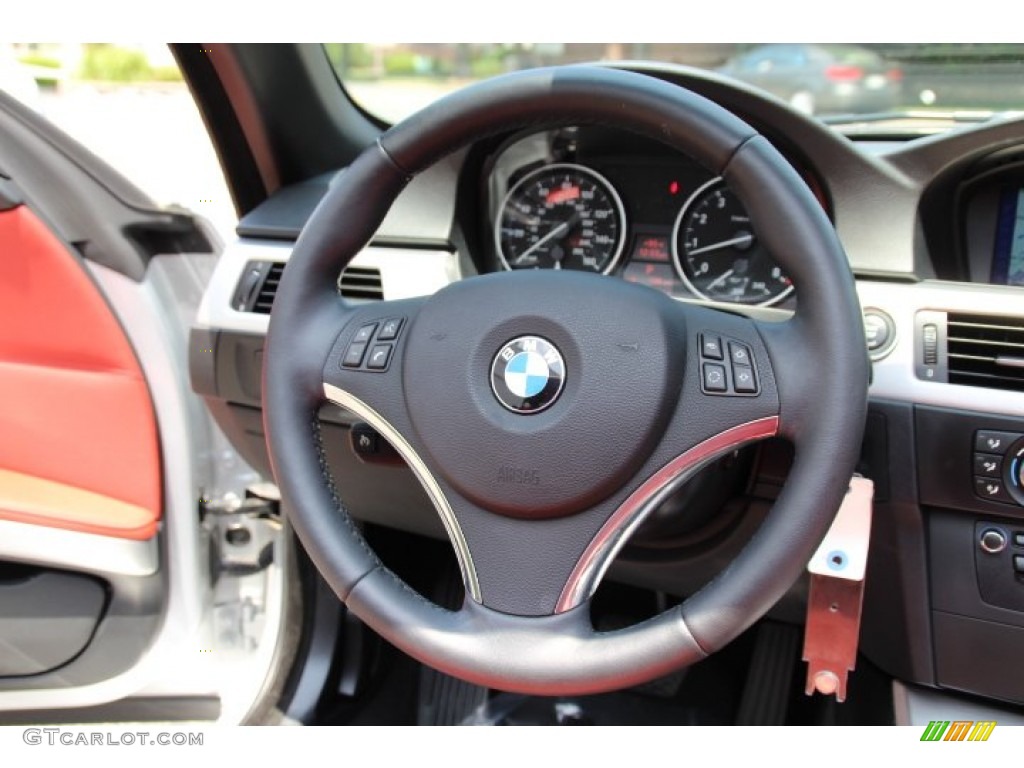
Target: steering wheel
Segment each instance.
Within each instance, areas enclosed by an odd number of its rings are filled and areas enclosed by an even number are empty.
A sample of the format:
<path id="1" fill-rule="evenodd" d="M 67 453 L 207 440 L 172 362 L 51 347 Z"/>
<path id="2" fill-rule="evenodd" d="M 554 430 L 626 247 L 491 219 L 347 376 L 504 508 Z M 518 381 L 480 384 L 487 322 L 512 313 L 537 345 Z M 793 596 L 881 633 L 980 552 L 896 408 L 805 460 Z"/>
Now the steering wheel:
<path id="1" fill-rule="evenodd" d="M 276 296 L 264 358 L 264 418 L 272 464 L 290 521 L 317 568 L 349 609 L 391 643 L 428 665 L 486 687 L 546 695 L 593 693 L 635 685 L 692 663 L 721 648 L 766 612 L 797 579 L 830 525 L 844 495 L 859 452 L 866 407 L 868 361 L 852 274 L 830 222 L 798 174 L 763 137 L 734 115 L 692 92 L 648 76 L 598 67 L 573 66 L 514 73 L 470 87 L 441 100 L 389 130 L 339 177 L 300 234 Z M 758 236 L 797 286 L 798 308 L 785 322 L 766 322 L 679 301 L 622 280 L 568 271 L 518 271 L 463 279 L 426 298 L 355 305 L 337 296 L 336 277 L 370 239 L 408 180 L 446 155 L 480 138 L 515 129 L 581 124 L 612 126 L 656 138 L 722 176 L 747 207 Z M 649 512 L 705 464 L 745 444 L 776 434 L 795 444 L 795 460 L 782 492 L 758 531 L 728 568 L 681 604 L 645 622 L 616 631 L 597 632 L 590 623 L 589 600 L 617 551 Z M 326 400 L 346 409 L 384 435 L 417 476 L 445 525 L 461 569 L 467 595 L 460 610 L 448 611 L 419 596 L 376 558 L 346 510 L 327 463 L 317 413 Z"/>

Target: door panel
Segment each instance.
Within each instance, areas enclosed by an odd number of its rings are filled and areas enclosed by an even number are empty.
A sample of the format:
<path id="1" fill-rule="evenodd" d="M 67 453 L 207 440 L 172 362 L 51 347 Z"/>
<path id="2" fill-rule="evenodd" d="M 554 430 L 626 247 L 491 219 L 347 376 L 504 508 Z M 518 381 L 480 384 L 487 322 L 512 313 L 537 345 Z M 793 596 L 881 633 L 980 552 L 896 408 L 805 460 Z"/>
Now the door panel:
<path id="1" fill-rule="evenodd" d="M 124 538 L 147 539 L 155 534 L 161 512 L 161 472 L 157 429 L 146 381 L 124 332 L 80 263 L 25 205 L 0 213 L 0 306 L 4 310 L 0 328 L 0 480 L 0 518 Z"/>
<path id="2" fill-rule="evenodd" d="M 0 626 L 0 678 L 38 675 L 59 668 L 80 653 L 88 644 L 102 615 L 106 600 L 105 585 L 97 579 L 70 573 L 7 566 L 0 568 L 0 614 L 6 619 Z"/>

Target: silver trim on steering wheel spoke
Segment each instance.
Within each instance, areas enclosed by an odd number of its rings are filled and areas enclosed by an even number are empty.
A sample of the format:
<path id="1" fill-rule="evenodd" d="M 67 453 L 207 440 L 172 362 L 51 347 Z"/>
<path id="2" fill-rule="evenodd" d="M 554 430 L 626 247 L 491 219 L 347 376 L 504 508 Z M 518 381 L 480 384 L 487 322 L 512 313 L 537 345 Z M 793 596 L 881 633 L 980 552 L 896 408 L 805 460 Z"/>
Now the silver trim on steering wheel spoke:
<path id="1" fill-rule="evenodd" d="M 439 515 L 454 549 L 467 593 L 478 603 L 483 602 L 476 570 L 464 535 L 448 500 L 441 488 L 425 463 L 412 447 L 388 420 L 367 404 L 350 393 L 328 383 L 324 383 L 324 393 L 327 400 L 353 413 L 366 422 L 385 438 L 406 462 L 421 484 Z"/>
<path id="2" fill-rule="evenodd" d="M 555 613 L 563 613 L 577 607 L 591 597 L 617 554 L 638 526 L 665 498 L 693 476 L 701 468 L 716 458 L 745 444 L 777 435 L 779 418 L 771 416 L 735 426 L 697 444 L 661 468 L 630 494 L 608 519 L 591 541 L 571 573 L 556 605 Z"/>

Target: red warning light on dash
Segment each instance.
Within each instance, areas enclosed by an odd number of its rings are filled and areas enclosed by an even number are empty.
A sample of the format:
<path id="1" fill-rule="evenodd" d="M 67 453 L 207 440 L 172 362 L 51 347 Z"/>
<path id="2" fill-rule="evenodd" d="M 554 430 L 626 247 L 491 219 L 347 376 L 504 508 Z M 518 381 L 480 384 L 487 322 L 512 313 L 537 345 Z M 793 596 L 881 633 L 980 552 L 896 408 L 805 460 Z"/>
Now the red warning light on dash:
<path id="1" fill-rule="evenodd" d="M 651 263 L 641 263 L 636 262 L 628 264 L 624 271 L 623 276 L 625 280 L 655 288 L 669 294 L 674 293 L 677 281 L 671 267 L 665 264 Z"/>
<path id="2" fill-rule="evenodd" d="M 638 235 L 635 240 L 632 255 L 632 260 L 665 263 L 670 262 L 669 239 L 665 236 Z"/>
<path id="3" fill-rule="evenodd" d="M 550 205 L 555 205 L 564 203 L 573 200 L 579 199 L 581 194 L 581 190 L 579 186 L 570 186 L 568 187 L 563 187 L 550 191 L 545 198 L 545 202 Z"/>

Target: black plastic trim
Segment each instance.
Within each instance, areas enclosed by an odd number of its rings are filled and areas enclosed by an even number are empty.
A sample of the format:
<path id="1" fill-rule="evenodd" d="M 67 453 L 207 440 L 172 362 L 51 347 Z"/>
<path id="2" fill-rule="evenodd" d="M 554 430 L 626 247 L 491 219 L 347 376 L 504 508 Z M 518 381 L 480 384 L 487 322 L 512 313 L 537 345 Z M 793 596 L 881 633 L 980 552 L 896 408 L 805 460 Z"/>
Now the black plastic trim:
<path id="1" fill-rule="evenodd" d="M 289 718 L 305 724 L 313 724 L 321 699 L 325 695 L 334 663 L 346 609 L 316 570 L 296 539 L 295 546 L 298 578 L 301 584 L 303 606 L 300 643 L 288 678 L 284 685 L 279 705 Z"/>
<path id="2" fill-rule="evenodd" d="M 24 198 L 64 241 L 75 244 L 84 257 L 137 281 L 142 281 L 149 259 L 158 253 L 179 252 L 212 252 L 212 246 L 190 214 L 182 210 L 163 210 L 116 170 L 36 113 L 0 91 L 0 160 L 8 177 L 16 182 Z"/>
<path id="3" fill-rule="evenodd" d="M 0 581 L 0 613 L 4 618 L 0 625 L 0 639 L 5 651 L 0 661 L 0 678 L 18 679 L 50 672 L 68 663 L 88 645 L 94 634 L 107 602 L 106 584 L 95 578 L 66 572 L 42 569 L 25 577 Z"/>
<path id="4" fill-rule="evenodd" d="M 241 218 L 236 230 L 239 237 L 294 241 L 314 209 L 326 193 L 332 181 L 339 172 L 329 172 L 280 189 Z"/>
<path id="5" fill-rule="evenodd" d="M 106 576 L 109 587 L 109 601 L 105 612 L 88 644 L 75 658 L 65 665 L 47 673 L 26 677 L 0 678 L 0 691 L 61 688 L 93 684 L 121 674 L 135 665 L 152 643 L 161 622 L 164 599 L 164 584 L 161 572 L 148 577 Z"/>
<path id="6" fill-rule="evenodd" d="M 15 182 L 4 176 L 0 175 L 0 212 L 11 210 L 24 203 L 24 199 L 20 190 Z"/>

